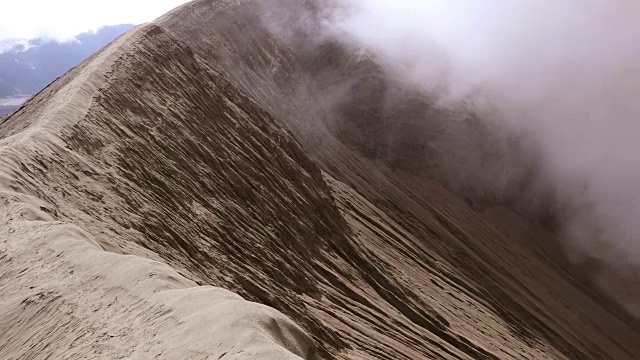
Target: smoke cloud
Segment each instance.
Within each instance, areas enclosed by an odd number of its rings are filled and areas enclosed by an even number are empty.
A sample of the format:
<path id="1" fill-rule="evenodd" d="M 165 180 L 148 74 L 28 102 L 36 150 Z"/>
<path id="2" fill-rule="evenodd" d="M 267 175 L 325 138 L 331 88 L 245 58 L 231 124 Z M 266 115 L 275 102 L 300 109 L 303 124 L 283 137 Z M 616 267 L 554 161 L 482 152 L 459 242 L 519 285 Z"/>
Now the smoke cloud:
<path id="1" fill-rule="evenodd" d="M 624 0 L 556 0 L 552 1 L 464 0 L 350 0 L 347 7 L 331 20 L 328 29 L 336 39 L 371 52 L 405 82 L 430 94 L 440 108 L 472 108 L 484 121 L 479 131 L 488 136 L 474 148 L 468 131 L 442 131 L 434 143 L 449 142 L 446 153 L 457 152 L 458 164 L 443 165 L 444 178 L 455 183 L 471 177 L 483 187 L 480 192 L 520 192 L 520 203 L 535 203 L 534 212 L 544 205 L 557 216 L 569 257 L 576 262 L 597 261 L 600 265 L 594 280 L 633 313 L 640 316 L 640 294 L 632 290 L 640 287 L 640 154 L 640 48 L 636 45 L 640 36 L 640 2 Z M 451 148 L 451 144 L 460 144 L 461 148 Z M 553 201 L 538 201 L 549 196 Z"/>

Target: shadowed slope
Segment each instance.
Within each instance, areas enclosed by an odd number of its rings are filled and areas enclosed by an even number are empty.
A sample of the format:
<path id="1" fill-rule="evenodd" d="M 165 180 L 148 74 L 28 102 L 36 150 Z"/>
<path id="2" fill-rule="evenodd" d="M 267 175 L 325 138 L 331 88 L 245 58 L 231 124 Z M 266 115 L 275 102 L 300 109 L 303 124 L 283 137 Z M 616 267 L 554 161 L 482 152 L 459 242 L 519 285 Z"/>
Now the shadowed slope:
<path id="1" fill-rule="evenodd" d="M 335 99 L 327 96 L 327 86 L 337 96 L 347 97 L 343 105 L 373 106 L 382 98 L 366 92 L 385 87 L 366 83 L 375 80 L 381 66 L 362 56 L 331 45 L 317 47 L 307 30 L 296 33 L 296 29 L 318 23 L 310 9 L 320 2 L 307 1 L 300 6 L 284 1 L 262 6 L 259 1 L 197 1 L 165 16 L 158 21 L 192 48 L 194 52 L 220 70 L 284 123 L 288 124 L 303 141 L 305 148 L 329 174 L 356 190 L 403 230 L 408 239 L 415 238 L 415 242 L 404 243 L 400 264 L 410 253 L 428 265 L 430 257 L 440 257 L 445 269 L 435 266 L 428 271 L 440 274 L 454 272 L 453 278 L 466 278 L 463 288 L 500 320 L 507 331 L 531 350 L 531 358 L 540 357 L 539 348 L 543 348 L 544 357 L 634 357 L 637 352 L 635 324 L 609 303 L 582 285 L 567 273 L 567 266 L 550 234 L 507 210 L 499 208 L 478 212 L 437 184 L 425 178 L 417 179 L 388 170 L 382 162 L 415 171 L 417 165 L 412 157 L 422 158 L 421 150 L 410 145 L 430 144 L 428 139 L 399 137 L 396 144 L 385 143 L 385 137 L 393 128 L 372 107 L 362 108 L 335 107 Z M 437 126 L 454 114 L 433 107 L 425 125 Z M 428 104 L 420 102 L 396 105 L 405 115 L 418 116 Z M 431 281 L 424 281 L 425 287 L 412 295 L 423 299 L 440 288 Z M 380 276 L 394 279 L 418 265 L 414 265 L 393 270 L 385 269 Z M 415 135 L 424 133 L 410 127 L 415 121 L 392 125 L 399 131 Z M 416 300 L 416 303 L 446 303 L 457 300 L 446 291 L 443 299 Z M 477 311 L 475 303 L 451 322 L 466 322 L 466 314 Z M 526 180 L 515 178 L 514 192 L 527 190 Z M 378 150 L 391 149 L 390 157 L 369 152 L 369 145 Z M 360 222 L 346 211 L 350 226 L 358 228 Z M 484 344 L 502 336 L 495 333 L 479 341 Z M 383 288 L 397 280 L 375 280 Z M 510 353 L 515 357 L 526 357 L 524 349 Z M 292 19 L 278 13 L 288 8 Z M 381 242 L 383 248 L 394 247 L 388 240 Z M 497 351 L 509 351 L 502 342 Z M 380 261 L 375 257 L 365 262 L 375 264 Z M 402 166 L 404 158 L 415 163 Z M 363 85 L 363 89 L 353 88 L 354 83 Z M 363 95 L 361 101 L 349 97 Z M 284 21 L 290 29 L 278 26 Z M 377 129 L 374 119 L 382 120 Z M 529 161 L 523 152 L 522 157 L 523 163 Z M 203 23 L 210 26 L 188 26 Z M 349 90 L 345 92 L 338 91 L 346 86 Z M 371 268 L 362 271 L 371 275 Z"/>

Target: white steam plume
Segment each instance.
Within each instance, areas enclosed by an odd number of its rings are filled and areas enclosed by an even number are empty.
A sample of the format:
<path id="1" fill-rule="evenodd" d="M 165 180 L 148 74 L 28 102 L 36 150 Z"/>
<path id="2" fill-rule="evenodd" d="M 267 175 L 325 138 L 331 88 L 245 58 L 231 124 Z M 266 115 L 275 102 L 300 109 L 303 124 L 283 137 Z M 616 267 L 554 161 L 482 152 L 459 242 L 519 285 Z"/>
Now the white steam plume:
<path id="1" fill-rule="evenodd" d="M 602 261 L 606 265 L 597 277 L 601 285 L 633 312 L 640 316 L 640 294 L 631 290 L 640 287 L 640 119 L 640 2 L 629 0 L 402 0 L 351 0 L 352 7 L 336 24 L 341 38 L 347 37 L 371 50 L 399 69 L 409 81 L 426 88 L 440 91 L 445 103 L 454 103 L 463 99 L 489 100 L 501 113 L 506 125 L 532 135 L 542 152 L 544 171 L 568 205 L 562 224 L 569 254 L 577 260 L 587 257 Z"/>

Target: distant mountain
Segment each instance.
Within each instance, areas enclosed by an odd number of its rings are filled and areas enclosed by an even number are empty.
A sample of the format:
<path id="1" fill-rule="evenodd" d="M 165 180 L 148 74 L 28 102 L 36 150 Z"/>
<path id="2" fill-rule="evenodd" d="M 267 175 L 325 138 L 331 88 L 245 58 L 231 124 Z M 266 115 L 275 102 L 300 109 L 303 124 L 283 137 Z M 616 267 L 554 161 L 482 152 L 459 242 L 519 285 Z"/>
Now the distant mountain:
<path id="1" fill-rule="evenodd" d="M 6 115 L 14 109 L 16 108 L 13 106 L 0 106 L 0 118 L 1 118 Z"/>
<path id="2" fill-rule="evenodd" d="M 25 96 L 20 97 L 0 98 L 0 117 L 1 117 L 7 114 L 12 111 L 26 101 L 30 97 L 26 96 Z"/>
<path id="3" fill-rule="evenodd" d="M 80 34 L 72 41 L 61 43 L 54 41 L 42 39 L 36 39 L 25 42 L 14 42 L 13 45 L 6 43 L 0 44 L 0 48 L 10 47 L 8 51 L 0 53 L 0 98 L 17 97 L 36 93 L 57 78 L 128 30 L 132 28 L 131 24 L 104 27 L 97 31 Z"/>

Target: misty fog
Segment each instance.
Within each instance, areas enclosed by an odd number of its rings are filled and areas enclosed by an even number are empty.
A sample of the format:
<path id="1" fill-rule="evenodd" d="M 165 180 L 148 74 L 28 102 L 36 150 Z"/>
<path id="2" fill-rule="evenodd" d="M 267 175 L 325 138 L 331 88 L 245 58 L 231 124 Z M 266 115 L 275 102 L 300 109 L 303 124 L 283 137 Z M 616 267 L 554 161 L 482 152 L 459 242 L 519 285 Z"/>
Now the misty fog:
<path id="1" fill-rule="evenodd" d="M 304 42 L 312 56 L 323 56 L 335 65 L 313 70 L 318 87 L 323 89 L 337 119 L 337 134 L 372 157 L 389 158 L 391 164 L 431 175 L 468 198 L 508 203 L 534 220 L 551 216 L 570 260 L 576 263 L 598 263 L 591 279 L 634 314 L 640 316 L 640 265 L 640 164 L 640 145 L 636 145 L 640 127 L 635 118 L 640 111 L 640 49 L 636 44 L 640 36 L 640 3 L 622 0 L 556 0 L 552 1 L 464 0 L 325 0 L 320 3 L 336 5 L 333 12 L 321 14 L 321 27 L 316 18 L 297 15 L 295 27 L 271 27 L 289 40 L 303 26 L 307 26 Z M 334 41 L 349 49 L 359 60 L 337 62 L 340 52 L 326 43 Z M 375 57 L 374 66 L 361 60 L 367 56 Z M 368 72 L 381 72 L 384 76 L 359 75 Z"/>
<path id="2" fill-rule="evenodd" d="M 637 45 L 640 34 L 640 3 L 632 1 L 574 0 L 540 1 L 407 0 L 403 1 L 352 0 L 348 9 L 331 23 L 330 30 L 338 37 L 367 48 L 392 66 L 407 81 L 435 95 L 441 107 L 465 103 L 481 113 L 488 109 L 495 110 L 492 122 L 535 144 L 536 154 L 541 165 L 536 176 L 553 186 L 560 224 L 570 259 L 580 261 L 586 257 L 600 259 L 612 267 L 600 271 L 597 280 L 632 311 L 638 311 L 632 288 L 640 281 L 636 266 L 640 261 L 640 149 L 638 145 L 640 102 L 640 49 Z"/>

